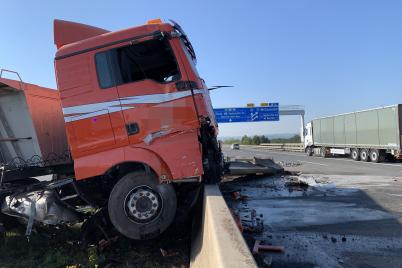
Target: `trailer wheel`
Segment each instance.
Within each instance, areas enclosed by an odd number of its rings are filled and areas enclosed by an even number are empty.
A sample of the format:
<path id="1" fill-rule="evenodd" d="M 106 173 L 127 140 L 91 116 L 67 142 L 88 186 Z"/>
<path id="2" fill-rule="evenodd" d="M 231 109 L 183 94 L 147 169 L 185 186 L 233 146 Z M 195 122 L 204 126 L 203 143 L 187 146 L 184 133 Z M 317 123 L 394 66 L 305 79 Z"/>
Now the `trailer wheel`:
<path id="1" fill-rule="evenodd" d="M 376 149 L 372 149 L 371 151 L 370 149 L 370 160 L 373 162 L 378 163 L 384 161 L 384 156 L 381 152 L 381 151 Z"/>
<path id="2" fill-rule="evenodd" d="M 355 148 L 353 148 L 351 152 L 351 157 L 353 160 L 358 161 L 360 160 L 360 154 L 359 149 Z"/>
<path id="3" fill-rule="evenodd" d="M 367 149 L 361 149 L 360 152 L 360 159 L 363 161 L 368 162 L 370 160 L 369 153 Z"/>
<path id="4" fill-rule="evenodd" d="M 177 203 L 175 190 L 171 184 L 158 184 L 154 176 L 146 174 L 142 172 L 133 172 L 122 177 L 115 185 L 109 197 L 108 208 L 109 216 L 112 223 L 117 230 L 126 237 L 137 240 L 154 238 L 167 229 L 174 219 L 176 212 Z"/>

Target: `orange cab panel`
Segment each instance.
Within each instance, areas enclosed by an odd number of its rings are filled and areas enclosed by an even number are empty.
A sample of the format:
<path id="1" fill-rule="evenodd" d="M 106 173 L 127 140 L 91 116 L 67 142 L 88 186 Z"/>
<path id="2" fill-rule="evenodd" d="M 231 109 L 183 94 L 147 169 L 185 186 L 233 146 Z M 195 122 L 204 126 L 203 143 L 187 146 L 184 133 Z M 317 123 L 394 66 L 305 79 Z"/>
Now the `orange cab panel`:
<path id="1" fill-rule="evenodd" d="M 196 72 L 194 58 L 187 40 L 181 39 L 182 34 L 170 24 L 157 21 L 150 24 L 114 32 L 88 26 L 55 21 L 55 42 L 58 47 L 55 64 L 58 85 L 68 137 L 74 161 L 76 178 L 81 179 L 101 175 L 114 165 L 125 162 L 140 162 L 148 165 L 160 176 L 173 180 L 192 177 L 200 177 L 203 173 L 203 151 L 200 141 L 200 123 L 202 118 L 209 118 L 215 126 L 208 90 Z M 65 39 L 61 33 L 66 32 Z"/>

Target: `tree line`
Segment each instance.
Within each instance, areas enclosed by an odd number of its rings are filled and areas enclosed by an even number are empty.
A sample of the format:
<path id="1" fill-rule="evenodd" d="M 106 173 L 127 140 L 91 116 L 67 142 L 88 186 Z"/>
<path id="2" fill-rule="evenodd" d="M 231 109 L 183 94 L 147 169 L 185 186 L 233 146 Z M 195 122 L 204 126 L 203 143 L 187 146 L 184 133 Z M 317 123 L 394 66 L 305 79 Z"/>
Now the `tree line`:
<path id="1" fill-rule="evenodd" d="M 259 145 L 263 143 L 300 143 L 301 139 L 300 140 L 300 135 L 295 135 L 289 138 L 280 138 L 270 139 L 264 135 L 259 135 L 249 136 L 245 135 L 240 139 L 233 139 L 235 138 L 225 140 L 224 143 L 228 144 L 239 143 L 237 144 L 252 145 Z"/>

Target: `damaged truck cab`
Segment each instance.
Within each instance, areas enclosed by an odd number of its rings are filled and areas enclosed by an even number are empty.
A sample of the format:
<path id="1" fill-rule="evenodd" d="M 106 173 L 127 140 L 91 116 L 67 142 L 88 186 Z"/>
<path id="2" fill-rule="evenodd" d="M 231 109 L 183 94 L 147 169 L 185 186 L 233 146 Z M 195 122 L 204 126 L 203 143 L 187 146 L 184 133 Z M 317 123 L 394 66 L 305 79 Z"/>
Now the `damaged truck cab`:
<path id="1" fill-rule="evenodd" d="M 58 50 L 55 59 L 55 67 L 57 82 L 69 146 L 74 164 L 75 181 L 82 191 L 99 204 L 107 205 L 110 219 L 117 230 L 126 236 L 135 239 L 152 237 L 164 231 L 170 224 L 175 216 L 177 204 L 176 189 L 178 184 L 185 182 L 217 182 L 222 174 L 222 156 L 217 140 L 217 124 L 215 120 L 208 89 L 196 70 L 196 57 L 191 43 L 179 25 L 175 22 L 165 23 L 159 20 L 153 20 L 144 25 L 114 32 L 86 25 L 58 20 L 54 22 L 54 39 Z"/>

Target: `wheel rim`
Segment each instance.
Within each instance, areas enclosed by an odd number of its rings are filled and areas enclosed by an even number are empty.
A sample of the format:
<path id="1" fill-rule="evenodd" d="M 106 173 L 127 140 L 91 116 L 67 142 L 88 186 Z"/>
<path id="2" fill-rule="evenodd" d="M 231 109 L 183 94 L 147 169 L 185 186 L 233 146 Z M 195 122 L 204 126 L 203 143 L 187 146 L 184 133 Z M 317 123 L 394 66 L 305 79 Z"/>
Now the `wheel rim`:
<path id="1" fill-rule="evenodd" d="M 372 152 L 371 155 L 371 159 L 374 161 L 378 160 L 377 159 L 377 153 L 376 152 Z"/>
<path id="2" fill-rule="evenodd" d="M 367 154 L 364 150 L 361 154 L 362 159 L 366 159 L 367 158 Z"/>
<path id="3" fill-rule="evenodd" d="M 355 160 L 356 159 L 358 155 L 357 152 L 358 151 L 354 151 L 352 152 L 352 156 Z"/>
<path id="4" fill-rule="evenodd" d="M 126 214 L 129 218 L 135 222 L 140 223 L 148 223 L 158 217 L 162 208 L 162 199 L 159 193 L 155 191 L 151 188 L 147 186 L 138 186 L 130 191 L 125 197 L 124 208 Z"/>

